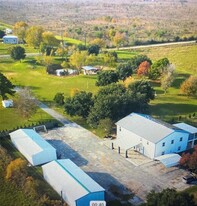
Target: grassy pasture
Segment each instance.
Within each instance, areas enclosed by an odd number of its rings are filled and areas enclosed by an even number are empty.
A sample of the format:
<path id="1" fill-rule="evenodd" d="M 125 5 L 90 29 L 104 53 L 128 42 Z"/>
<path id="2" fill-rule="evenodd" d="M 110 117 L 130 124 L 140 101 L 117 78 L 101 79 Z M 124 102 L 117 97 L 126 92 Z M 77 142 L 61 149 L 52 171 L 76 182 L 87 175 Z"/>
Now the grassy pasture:
<path id="1" fill-rule="evenodd" d="M 84 44 L 85 43 L 81 41 L 76 39 L 65 37 L 63 37 L 63 39 L 67 44 L 74 45 Z M 62 37 L 61 36 L 57 36 L 55 37 L 59 40 L 62 40 Z"/>
<path id="2" fill-rule="evenodd" d="M 189 114 L 197 113 L 197 100 L 194 98 L 188 98 L 180 93 L 179 88 L 181 83 L 191 74 L 195 74 L 197 66 L 197 59 L 195 58 L 197 53 L 197 48 L 194 44 L 189 46 L 177 46 L 153 48 L 128 51 L 117 51 L 120 60 L 125 60 L 137 54 L 145 54 L 155 61 L 166 56 L 176 67 L 176 77 L 173 86 L 168 90 L 165 96 L 159 84 L 155 82 L 152 83 L 157 94 L 156 99 L 151 102 L 150 110 L 152 115 L 165 120 L 169 120 L 175 117 L 184 116 L 188 117 Z M 64 93 L 65 97 L 72 95 L 75 90 L 83 90 L 95 93 L 97 92 L 99 88 L 95 86 L 96 76 L 84 76 L 84 75 L 64 77 L 59 77 L 46 74 L 45 66 L 36 65 L 33 70 L 33 57 L 29 57 L 21 62 L 16 62 L 9 58 L 0 58 L 0 72 L 4 73 L 16 86 L 27 86 L 31 88 L 34 93 L 40 100 L 45 102 L 52 106 L 51 104 L 56 93 L 60 92 Z M 5 109 L 0 107 L 0 117 L 1 125 L 4 125 L 3 128 L 8 127 L 16 122 L 24 121 L 18 117 L 11 109 Z M 88 128 L 84 121 L 77 117 L 71 119 Z M 33 118 L 36 122 L 39 118 L 40 114 L 38 114 Z M 191 122 L 197 122 L 197 119 L 190 119 Z M 12 122 L 8 119 L 14 120 Z M 8 117 L 12 116 L 12 118 Z M 45 117 L 42 118 L 49 118 Z"/>

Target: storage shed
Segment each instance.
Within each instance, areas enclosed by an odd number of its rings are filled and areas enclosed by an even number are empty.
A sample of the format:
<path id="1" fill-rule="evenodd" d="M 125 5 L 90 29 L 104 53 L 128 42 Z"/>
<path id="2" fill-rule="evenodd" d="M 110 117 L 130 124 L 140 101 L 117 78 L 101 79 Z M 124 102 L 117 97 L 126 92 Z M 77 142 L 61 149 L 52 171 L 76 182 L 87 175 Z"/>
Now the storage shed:
<path id="1" fill-rule="evenodd" d="M 53 147 L 46 141 L 36 132 L 32 129 L 19 129 L 11 133 L 10 134 L 11 140 L 12 142 L 15 146 L 26 158 L 33 166 L 40 165 L 57 159 L 56 151 L 57 150 Z"/>
<path id="2" fill-rule="evenodd" d="M 3 43 L 8 44 L 18 44 L 18 37 L 16 36 L 4 36 L 3 39 Z"/>
<path id="3" fill-rule="evenodd" d="M 6 108 L 13 107 L 13 100 L 3 100 L 2 102 L 2 106 Z"/>
<path id="4" fill-rule="evenodd" d="M 105 189 L 103 188 L 91 178 L 83 171 L 69 159 L 64 159 L 60 160 L 56 160 L 42 166 L 43 171 L 43 175 L 45 179 L 62 197 L 70 206 L 88 206 L 90 205 L 90 201 L 94 200 L 99 201 L 103 201 L 105 198 Z"/>

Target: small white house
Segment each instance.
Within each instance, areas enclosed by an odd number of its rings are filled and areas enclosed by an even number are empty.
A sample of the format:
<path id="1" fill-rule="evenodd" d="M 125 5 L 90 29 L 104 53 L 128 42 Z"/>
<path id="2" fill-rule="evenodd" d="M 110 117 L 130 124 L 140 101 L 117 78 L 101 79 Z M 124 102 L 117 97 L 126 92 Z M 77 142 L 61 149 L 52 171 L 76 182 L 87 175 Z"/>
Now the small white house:
<path id="1" fill-rule="evenodd" d="M 97 74 L 97 73 L 99 69 L 91 66 L 83 66 L 82 68 L 85 76 L 86 75 L 92 75 Z"/>
<path id="2" fill-rule="evenodd" d="M 2 102 L 2 106 L 6 108 L 14 107 L 13 106 L 13 100 L 3 100 Z"/>
<path id="3" fill-rule="evenodd" d="M 150 159 L 154 159 L 162 155 L 182 152 L 186 150 L 188 146 L 189 139 L 189 134 L 187 131 L 159 120 L 155 119 L 148 115 L 143 114 L 131 113 L 131 114 L 122 119 L 116 123 L 117 127 L 117 140 L 113 141 L 112 150 L 114 146 L 125 150 L 126 158 L 127 156 L 127 152 L 129 149 L 133 149 L 150 158 Z"/>
<path id="4" fill-rule="evenodd" d="M 18 37 L 16 36 L 4 36 L 3 39 L 3 43 L 8 44 L 18 44 Z"/>
<path id="5" fill-rule="evenodd" d="M 103 188 L 90 177 L 82 170 L 70 160 L 68 159 L 62 159 L 60 160 L 56 160 L 42 166 L 43 174 L 44 178 L 57 192 L 70 206 L 90 206 L 90 201 L 94 200 L 95 201 L 101 201 L 105 200 L 105 189 Z"/>
<path id="6" fill-rule="evenodd" d="M 46 141 L 36 132 L 32 129 L 19 129 L 15 131 L 10 133 L 11 140 L 14 145 L 25 157 L 33 166 L 40 165 L 57 159 L 56 150 L 53 146 L 52 146 Z"/>

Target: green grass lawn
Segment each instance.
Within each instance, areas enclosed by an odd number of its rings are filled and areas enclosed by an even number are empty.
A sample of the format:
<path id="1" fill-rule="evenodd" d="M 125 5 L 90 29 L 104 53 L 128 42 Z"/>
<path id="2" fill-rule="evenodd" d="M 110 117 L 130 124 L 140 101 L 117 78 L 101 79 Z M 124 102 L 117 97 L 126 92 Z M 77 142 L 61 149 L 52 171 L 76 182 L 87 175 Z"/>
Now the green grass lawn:
<path id="1" fill-rule="evenodd" d="M 150 111 L 152 115 L 160 118 L 164 120 L 170 120 L 175 117 L 177 118 L 181 115 L 186 117 L 190 114 L 197 113 L 197 100 L 193 98 L 188 98 L 180 94 L 179 87 L 182 82 L 191 74 L 195 74 L 197 66 L 197 58 L 195 58 L 195 54 L 197 54 L 197 48 L 194 44 L 189 46 L 181 46 L 163 47 L 131 51 L 117 51 L 120 59 L 127 59 L 136 54 L 145 54 L 150 57 L 154 61 L 166 57 L 176 66 L 176 78 L 172 87 L 168 90 L 165 96 L 159 84 L 155 83 L 153 85 L 157 95 L 155 100 L 151 101 Z M 44 66 L 37 65 L 33 69 L 33 57 L 29 57 L 21 62 L 13 60 L 9 58 L 0 58 L 0 71 L 10 79 L 12 83 L 18 86 L 26 86 L 30 87 L 38 99 L 52 105 L 53 99 L 57 92 L 62 92 L 67 97 L 73 94 L 75 90 L 83 90 L 91 92 L 95 94 L 99 88 L 95 86 L 96 76 L 84 76 L 84 75 L 64 77 L 59 77 L 47 74 Z M 3 128 L 13 126 L 17 117 L 17 122 L 22 123 L 24 119 L 20 119 L 15 112 L 10 112 L 15 109 L 6 109 L 0 108 L 0 125 L 4 125 Z M 83 125 L 87 128 L 89 128 L 87 124 L 80 118 L 76 117 L 71 119 Z M 34 117 L 36 122 L 39 119 L 40 113 Z M 190 119 L 187 121 L 196 123 L 196 119 Z M 11 116 L 14 118 L 8 118 Z M 8 120 L 13 119 L 13 121 Z"/>
<path id="2" fill-rule="evenodd" d="M 66 43 L 70 45 L 74 45 L 85 44 L 85 43 L 79 40 L 71 38 L 65 37 L 63 37 L 63 39 Z M 62 37 L 61 36 L 57 36 L 55 37 L 59 40 L 62 40 Z"/>
<path id="3" fill-rule="evenodd" d="M 10 54 L 10 49 L 14 47 L 15 46 L 20 46 L 25 48 L 25 52 L 28 53 L 38 53 L 38 50 L 37 50 L 32 47 L 26 46 L 28 45 L 18 44 L 8 44 L 0 43 L 1 44 L 0 47 L 0 55 L 5 55 Z"/>

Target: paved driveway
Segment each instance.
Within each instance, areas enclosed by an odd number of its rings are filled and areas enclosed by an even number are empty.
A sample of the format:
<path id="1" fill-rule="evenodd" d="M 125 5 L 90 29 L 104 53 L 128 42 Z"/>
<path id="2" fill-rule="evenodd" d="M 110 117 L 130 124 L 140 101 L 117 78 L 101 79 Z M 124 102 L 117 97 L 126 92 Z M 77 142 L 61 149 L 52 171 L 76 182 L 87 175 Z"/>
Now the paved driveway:
<path id="1" fill-rule="evenodd" d="M 57 150 L 59 158 L 69 158 L 92 177 L 97 182 L 107 190 L 107 199 L 114 198 L 113 194 L 122 198 L 126 194 L 135 193 L 138 202 L 139 199 L 145 200 L 147 193 L 153 189 L 157 191 L 168 187 L 172 188 L 173 187 L 182 190 L 188 186 L 181 182 L 181 177 L 186 174 L 184 171 L 177 168 L 166 169 L 164 166 L 157 162 L 150 161 L 139 166 L 136 166 L 115 151 L 112 150 L 106 146 L 103 141 L 87 130 L 74 123 L 68 123 L 63 127 L 48 131 L 48 133 L 43 133 L 42 136 L 48 140 Z"/>

